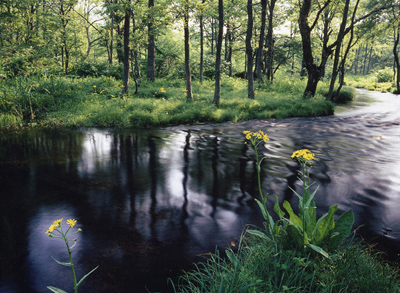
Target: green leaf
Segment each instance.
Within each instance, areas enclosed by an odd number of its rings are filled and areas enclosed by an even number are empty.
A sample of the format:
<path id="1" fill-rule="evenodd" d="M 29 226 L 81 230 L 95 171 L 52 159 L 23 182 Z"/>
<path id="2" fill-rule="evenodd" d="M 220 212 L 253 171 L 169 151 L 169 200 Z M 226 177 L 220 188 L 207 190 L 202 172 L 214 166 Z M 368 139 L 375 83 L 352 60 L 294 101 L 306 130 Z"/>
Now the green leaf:
<path id="1" fill-rule="evenodd" d="M 262 213 L 265 220 L 268 220 L 269 216 L 269 214 L 267 210 L 265 205 L 257 199 L 255 199 L 255 200 L 259 206 L 260 209 Z"/>
<path id="2" fill-rule="evenodd" d="M 74 265 L 72 264 L 69 262 L 70 263 L 62 262 L 61 262 L 57 260 L 53 257 L 52 258 L 59 264 L 65 266 L 71 267 Z"/>
<path id="3" fill-rule="evenodd" d="M 314 201 L 311 201 L 310 205 L 307 211 L 306 210 L 307 219 L 307 223 L 306 230 L 308 236 L 309 234 L 312 238 L 315 229 L 317 220 L 316 219 L 316 206 Z"/>
<path id="4" fill-rule="evenodd" d="M 278 215 L 279 219 L 282 219 L 284 217 L 285 213 L 280 209 L 278 197 L 275 194 L 276 203 L 275 201 L 274 210 L 277 215 Z"/>
<path id="5" fill-rule="evenodd" d="M 316 225 L 315 232 L 315 236 L 312 240 L 313 244 L 318 245 L 320 245 L 326 238 L 329 234 L 331 230 L 335 227 L 334 216 L 335 212 L 338 210 L 337 205 L 334 205 L 330 207 L 328 212 L 319 219 Z"/>
<path id="6" fill-rule="evenodd" d="M 300 248 L 302 248 L 304 244 L 303 242 L 303 238 L 301 230 L 296 226 L 294 225 L 288 225 L 286 229 L 287 232 L 291 240 Z"/>
<path id="7" fill-rule="evenodd" d="M 318 253 L 319 253 L 324 256 L 324 257 L 329 258 L 329 254 L 320 247 L 312 244 L 307 244 L 308 248 L 309 247 Z"/>
<path id="8" fill-rule="evenodd" d="M 46 287 L 53 292 L 58 293 L 67 293 L 67 292 L 61 289 L 55 287 L 49 286 Z"/>
<path id="9" fill-rule="evenodd" d="M 303 227 L 303 223 L 301 219 L 294 213 L 290 204 L 290 203 L 285 200 L 283 204 L 284 209 L 285 208 L 289 215 L 289 221 L 296 226 L 302 231 Z"/>
<path id="10" fill-rule="evenodd" d="M 329 248 L 332 249 L 337 249 L 342 242 L 351 234 L 351 230 L 355 220 L 354 213 L 350 210 L 344 213 L 336 220 L 335 227 L 331 232 L 337 234 L 333 237 L 332 237 L 329 243 Z"/>
<path id="11" fill-rule="evenodd" d="M 90 274 L 96 270 L 99 266 L 96 267 L 87 274 L 81 278 L 81 280 L 79 281 L 74 289 L 78 287 Z"/>
<path id="12" fill-rule="evenodd" d="M 266 234 L 260 231 L 256 230 L 247 230 L 248 233 L 254 235 L 258 236 L 259 237 L 267 240 L 271 240 Z"/>

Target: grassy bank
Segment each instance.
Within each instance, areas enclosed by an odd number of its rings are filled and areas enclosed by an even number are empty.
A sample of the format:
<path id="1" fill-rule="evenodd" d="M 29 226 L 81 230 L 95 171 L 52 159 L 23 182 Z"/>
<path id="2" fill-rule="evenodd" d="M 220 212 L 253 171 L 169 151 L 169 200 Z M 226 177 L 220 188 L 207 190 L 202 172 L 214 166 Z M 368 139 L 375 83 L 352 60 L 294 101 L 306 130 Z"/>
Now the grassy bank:
<path id="1" fill-rule="evenodd" d="M 122 82 L 111 77 L 93 77 L 79 78 L 55 76 L 51 77 L 38 77 L 7 79 L 0 80 L 0 127 L 9 127 L 27 125 L 31 126 L 120 127 L 145 127 L 167 125 L 207 123 L 253 119 L 321 116 L 333 114 L 334 105 L 326 100 L 321 94 L 317 94 L 313 99 L 305 100 L 301 98 L 305 85 L 305 81 L 281 77 L 272 84 L 264 84 L 257 87 L 255 100 L 247 99 L 247 84 L 246 80 L 225 77 L 222 82 L 222 92 L 220 106 L 212 105 L 214 86 L 214 81 L 204 81 L 202 85 L 197 81 L 193 82 L 194 102 L 190 103 L 186 102 L 184 80 L 158 80 L 152 84 L 144 80 L 137 95 L 133 94 L 134 87 L 128 96 L 121 96 Z"/>
<path id="2" fill-rule="evenodd" d="M 351 75 L 346 76 L 346 85 L 356 88 L 362 88 L 373 91 L 386 92 L 395 93 L 396 89 L 395 84 L 393 80 L 393 74 L 392 70 L 387 68 L 388 69 L 381 70 L 377 72 L 366 76 L 358 75 L 357 76 Z"/>
<path id="3" fill-rule="evenodd" d="M 230 248 L 226 249 L 224 258 L 217 252 L 209 255 L 205 262 L 196 264 L 196 268 L 183 274 L 175 285 L 175 292 L 289 292 L 358 292 L 362 293 L 369 292 L 400 292 L 400 280 L 397 267 L 388 263 L 381 258 L 379 253 L 375 252 L 370 248 L 354 242 L 347 243 L 328 258 L 315 255 L 302 253 L 295 249 L 283 249 L 285 243 L 275 243 L 270 240 L 249 234 L 245 234 L 236 253 Z"/>

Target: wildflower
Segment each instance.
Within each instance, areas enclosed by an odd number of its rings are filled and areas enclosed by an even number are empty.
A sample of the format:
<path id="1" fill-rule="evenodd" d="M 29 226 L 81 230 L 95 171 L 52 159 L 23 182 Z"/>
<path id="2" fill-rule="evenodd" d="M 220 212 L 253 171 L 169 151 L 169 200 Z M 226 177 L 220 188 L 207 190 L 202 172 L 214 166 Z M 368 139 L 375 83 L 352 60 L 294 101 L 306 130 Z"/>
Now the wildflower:
<path id="1" fill-rule="evenodd" d="M 98 86 L 94 85 L 93 84 L 93 88 L 96 88 Z"/>
<path id="2" fill-rule="evenodd" d="M 74 219 L 69 219 L 68 218 L 67 223 L 71 228 L 74 227 L 77 221 Z"/>
<path id="3" fill-rule="evenodd" d="M 101 94 L 105 91 L 103 90 L 99 92 L 101 93 L 99 94 Z"/>
<path id="4" fill-rule="evenodd" d="M 160 91 L 158 92 L 162 93 L 166 93 L 166 90 L 164 88 L 160 88 Z"/>
<path id="5" fill-rule="evenodd" d="M 122 85 L 121 84 L 120 88 L 124 88 L 126 86 Z"/>
<path id="6" fill-rule="evenodd" d="M 310 151 L 307 149 L 302 149 L 294 152 L 293 153 L 291 157 L 294 158 L 295 158 L 301 163 L 303 163 L 308 162 L 314 159 L 315 159 L 315 155 Z"/>
<path id="7" fill-rule="evenodd" d="M 186 92 L 189 90 L 185 89 L 181 91 Z"/>
<path id="8" fill-rule="evenodd" d="M 246 130 L 242 132 L 244 133 L 246 139 L 249 140 L 251 140 L 253 144 L 257 144 L 258 139 L 259 140 L 263 140 L 265 142 L 269 141 L 269 138 L 267 134 L 263 134 L 265 133 L 261 130 L 257 131 L 258 132 L 253 132 Z"/>
<path id="9" fill-rule="evenodd" d="M 63 219 L 62 217 L 61 219 L 59 219 L 55 221 L 54 221 L 53 225 L 57 226 L 61 226 L 61 223 Z"/>

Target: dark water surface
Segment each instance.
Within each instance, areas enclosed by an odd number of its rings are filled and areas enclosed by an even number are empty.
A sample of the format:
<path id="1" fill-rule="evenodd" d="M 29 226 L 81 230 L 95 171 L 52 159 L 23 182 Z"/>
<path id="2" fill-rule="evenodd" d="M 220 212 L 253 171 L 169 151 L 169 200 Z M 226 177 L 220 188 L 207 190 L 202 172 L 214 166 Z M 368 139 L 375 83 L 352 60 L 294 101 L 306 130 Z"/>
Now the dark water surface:
<path id="1" fill-rule="evenodd" d="M 360 91 L 355 103 L 339 108 L 335 116 L 301 119 L 265 120 L 198 126 L 184 126 L 142 130 L 83 129 L 79 130 L 59 129 L 16 131 L 1 134 L 0 157 L 0 292 L 49 292 L 45 286 L 50 285 L 72 292 L 70 270 L 55 263 L 51 257 L 67 262 L 65 246 L 61 240 L 48 238 L 44 233 L 54 220 L 60 218 L 75 218 L 83 232 L 78 234 L 78 244 L 72 251 L 79 278 L 99 264 L 100 268 L 83 283 L 79 292 L 125 292 L 168 291 L 167 277 L 175 278 L 184 269 L 190 269 L 193 262 L 203 260 L 201 254 L 220 248 L 236 245 L 245 224 L 262 224 L 261 216 L 253 198 L 258 196 L 253 152 L 248 149 L 241 134 L 243 130 L 265 130 L 271 139 L 261 150 L 269 158 L 263 162 L 263 190 L 271 195 L 277 194 L 281 203 L 286 199 L 297 205 L 296 198 L 287 186 L 299 189 L 297 178 L 298 165 L 289 157 L 295 149 L 307 148 L 315 153 L 317 158 L 310 175 L 320 186 L 316 199 L 319 214 L 325 213 L 330 205 L 337 204 L 339 208 L 338 215 L 349 209 L 353 209 L 361 235 L 384 250 L 392 260 L 397 260 L 400 248 L 400 98 L 393 95 Z"/>

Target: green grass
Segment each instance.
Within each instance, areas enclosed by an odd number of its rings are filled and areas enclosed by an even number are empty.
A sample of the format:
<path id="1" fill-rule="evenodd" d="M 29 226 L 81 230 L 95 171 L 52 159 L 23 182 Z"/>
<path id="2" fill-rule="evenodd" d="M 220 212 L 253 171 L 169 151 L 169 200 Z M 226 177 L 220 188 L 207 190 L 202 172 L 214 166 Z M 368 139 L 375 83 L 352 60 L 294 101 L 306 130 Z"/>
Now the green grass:
<path id="1" fill-rule="evenodd" d="M 9 127 L 21 125 L 59 126 L 132 127 L 146 127 L 166 125 L 210 123 L 229 121 L 239 121 L 252 119 L 320 116 L 333 114 L 334 105 L 326 101 L 322 95 L 317 95 L 311 99 L 301 99 L 304 86 L 304 81 L 283 77 L 270 84 L 257 85 L 255 100 L 247 99 L 247 81 L 241 79 L 224 77 L 222 81 L 220 106 L 213 105 L 214 81 L 204 81 L 202 85 L 197 81 L 193 81 L 193 92 L 194 102 L 186 102 L 185 81 L 178 79 L 174 80 L 160 79 L 152 83 L 144 81 L 139 89 L 138 95 L 133 94 L 135 85 L 131 82 L 131 90 L 129 96 L 121 96 L 122 88 L 122 83 L 112 77 L 88 77 L 82 78 L 54 76 L 55 77 L 42 76 L 38 77 L 7 79 L 0 80 L 0 113 L 3 117 L 0 121 L 2 127 Z"/>
<path id="2" fill-rule="evenodd" d="M 301 253 L 295 250 L 286 250 L 281 247 L 285 245 L 276 245 L 270 240 L 259 238 L 253 235 L 244 235 L 236 253 L 231 248 L 225 249 L 225 257 L 222 257 L 218 251 L 209 255 L 206 261 L 195 264 L 195 268 L 183 274 L 174 286 L 175 292 L 269 292 L 396 292 L 400 292 L 400 280 L 397 267 L 386 262 L 370 249 L 355 242 L 341 248 L 329 259 L 313 255 Z"/>
<path id="3" fill-rule="evenodd" d="M 362 88 L 373 91 L 385 92 L 389 92 L 394 93 L 396 89 L 394 82 L 390 79 L 386 78 L 382 78 L 382 74 L 386 72 L 383 69 L 383 72 L 373 73 L 369 75 L 365 76 L 361 76 L 357 75 L 358 76 L 350 75 L 345 77 L 345 82 L 348 86 L 356 88 Z"/>

